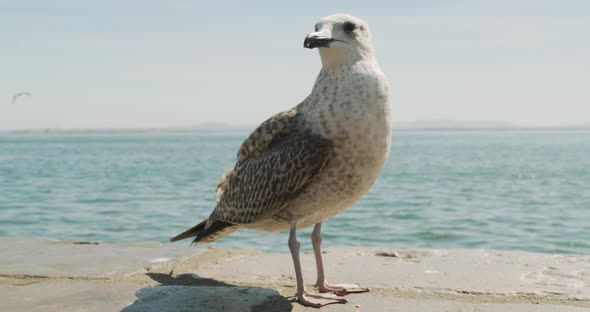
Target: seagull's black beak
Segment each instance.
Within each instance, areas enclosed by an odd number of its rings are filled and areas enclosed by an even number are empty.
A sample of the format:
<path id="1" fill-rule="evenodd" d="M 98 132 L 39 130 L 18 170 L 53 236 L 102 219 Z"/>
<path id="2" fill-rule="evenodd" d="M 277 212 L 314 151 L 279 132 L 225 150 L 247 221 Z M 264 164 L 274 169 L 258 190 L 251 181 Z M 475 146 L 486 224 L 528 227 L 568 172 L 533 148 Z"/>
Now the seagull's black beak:
<path id="1" fill-rule="evenodd" d="M 318 33 L 312 33 L 307 36 L 304 41 L 304 48 L 312 49 L 318 47 L 329 47 L 330 43 L 334 41 L 334 39 L 325 37 L 321 37 L 316 34 Z"/>

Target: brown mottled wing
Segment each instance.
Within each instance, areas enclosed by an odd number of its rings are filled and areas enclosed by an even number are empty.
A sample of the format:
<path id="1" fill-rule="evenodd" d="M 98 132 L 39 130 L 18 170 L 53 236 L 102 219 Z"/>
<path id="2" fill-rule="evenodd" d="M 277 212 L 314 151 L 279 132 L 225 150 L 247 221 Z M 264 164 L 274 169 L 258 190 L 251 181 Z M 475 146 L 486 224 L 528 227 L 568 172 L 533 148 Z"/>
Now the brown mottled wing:
<path id="1" fill-rule="evenodd" d="M 332 150 L 332 142 L 323 137 L 312 133 L 304 127 L 299 115 L 289 112 L 276 115 L 261 125 L 243 144 L 238 155 L 238 161 L 235 167 L 224 175 L 217 191 L 219 195 L 218 204 L 208 221 L 224 221 L 234 224 L 243 224 L 252 223 L 270 216 L 285 207 L 287 203 L 301 192 L 321 169 L 328 160 Z"/>
<path id="2" fill-rule="evenodd" d="M 251 134 L 243 143 L 238 152 L 237 158 L 238 164 L 243 161 L 258 157 L 267 151 L 268 147 L 272 144 L 279 142 L 283 138 L 294 133 L 306 131 L 306 129 L 304 121 L 294 108 L 291 110 L 279 113 L 266 120 L 260 125 Z"/>
<path id="3" fill-rule="evenodd" d="M 238 151 L 236 167 L 245 161 L 259 156 L 266 151 L 268 147 L 271 143 L 280 141 L 283 137 L 297 132 L 301 132 L 305 130 L 305 126 L 303 121 L 297 113 L 295 108 L 287 111 L 278 113 L 265 121 L 255 129 L 243 143 Z M 217 186 L 215 192 L 215 198 L 218 204 L 222 195 L 226 188 L 235 168 L 231 168 L 224 173 Z"/>

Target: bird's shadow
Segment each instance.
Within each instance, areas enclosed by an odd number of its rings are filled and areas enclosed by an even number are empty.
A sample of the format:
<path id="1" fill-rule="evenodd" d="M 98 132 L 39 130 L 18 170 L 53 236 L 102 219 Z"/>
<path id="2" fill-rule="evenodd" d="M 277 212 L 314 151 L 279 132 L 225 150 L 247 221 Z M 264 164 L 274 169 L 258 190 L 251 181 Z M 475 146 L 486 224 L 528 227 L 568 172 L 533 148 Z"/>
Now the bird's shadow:
<path id="1" fill-rule="evenodd" d="M 159 273 L 147 273 L 146 276 L 161 284 L 153 287 L 146 287 L 139 290 L 135 294 L 137 298 L 133 303 L 123 309 L 122 312 L 188 311 L 219 312 L 244 311 L 290 311 L 294 308 L 291 304 L 295 301 L 282 296 L 278 291 L 268 288 L 249 287 L 239 286 L 207 278 L 202 278 L 194 274 L 184 274 L 176 276 Z"/>

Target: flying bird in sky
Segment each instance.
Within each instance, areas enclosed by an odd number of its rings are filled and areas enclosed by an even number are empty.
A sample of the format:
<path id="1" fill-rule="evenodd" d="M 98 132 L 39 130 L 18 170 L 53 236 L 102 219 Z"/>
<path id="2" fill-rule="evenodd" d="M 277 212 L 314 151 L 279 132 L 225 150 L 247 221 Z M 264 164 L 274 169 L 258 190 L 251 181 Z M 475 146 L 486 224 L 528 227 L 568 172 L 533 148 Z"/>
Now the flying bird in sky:
<path id="1" fill-rule="evenodd" d="M 297 298 L 302 304 L 315 307 L 336 303 L 347 303 L 341 295 L 370 291 L 355 284 L 329 284 L 325 279 L 321 247 L 321 223 L 352 205 L 366 193 L 378 177 L 390 150 L 392 133 L 388 83 L 377 62 L 367 24 L 361 20 L 349 15 L 340 14 L 325 17 L 315 24 L 315 30 L 304 39 L 304 48 L 319 48 L 322 67 L 311 92 L 302 102 L 291 109 L 274 115 L 257 127 L 241 146 L 238 152 L 236 165 L 224 174 L 216 189 L 216 205 L 209 217 L 193 227 L 171 239 L 173 241 L 193 237 L 195 243 L 212 242 L 241 228 L 272 232 L 290 231 L 288 243 L 293 260 L 297 283 Z M 296 238 L 296 230 L 314 225 L 311 237 L 317 268 L 316 292 L 308 292 L 304 286 L 299 254 L 300 244 Z"/>
<path id="2" fill-rule="evenodd" d="M 32 94 L 30 92 L 26 91 L 22 91 L 15 94 L 12 99 L 12 104 L 16 103 L 16 102 L 20 97 L 25 96 L 32 97 Z"/>

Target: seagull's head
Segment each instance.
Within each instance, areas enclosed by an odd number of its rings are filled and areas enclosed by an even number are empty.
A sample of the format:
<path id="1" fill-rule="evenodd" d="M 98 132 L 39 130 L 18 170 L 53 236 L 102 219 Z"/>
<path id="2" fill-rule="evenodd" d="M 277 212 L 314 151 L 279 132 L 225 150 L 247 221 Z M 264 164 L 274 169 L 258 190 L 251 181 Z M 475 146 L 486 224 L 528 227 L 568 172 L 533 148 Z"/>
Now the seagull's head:
<path id="1" fill-rule="evenodd" d="M 326 16 L 316 23 L 315 27 L 315 31 L 307 35 L 304 42 L 304 47 L 309 49 L 318 48 L 324 66 L 336 66 L 340 64 L 355 62 L 373 54 L 373 49 L 368 25 L 363 21 L 355 17 L 344 14 L 338 14 L 336 15 Z"/>

